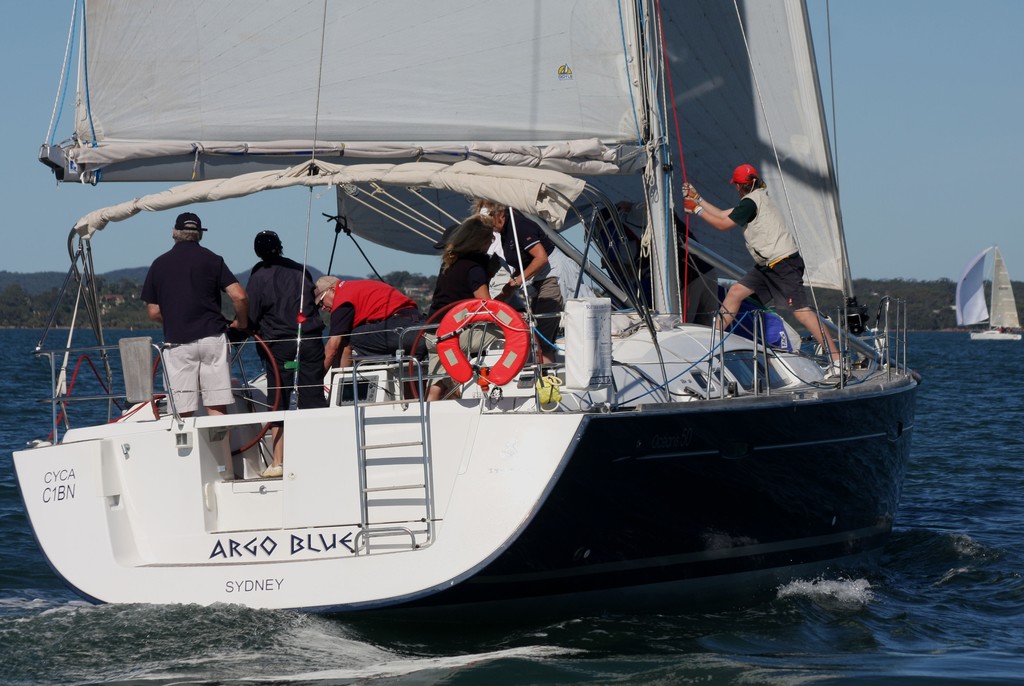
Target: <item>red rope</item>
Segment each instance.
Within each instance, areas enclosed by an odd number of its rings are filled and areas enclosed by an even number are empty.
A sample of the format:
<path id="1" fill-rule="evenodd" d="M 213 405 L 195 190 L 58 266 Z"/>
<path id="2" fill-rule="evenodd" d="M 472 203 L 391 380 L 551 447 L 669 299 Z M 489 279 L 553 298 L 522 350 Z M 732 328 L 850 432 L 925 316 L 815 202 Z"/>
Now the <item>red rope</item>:
<path id="1" fill-rule="evenodd" d="M 669 61 L 665 52 L 665 40 L 660 0 L 655 0 L 659 31 L 661 49 L 666 81 L 668 85 L 670 106 L 672 114 L 678 149 L 679 162 L 683 178 L 683 183 L 687 184 L 687 178 L 678 117 L 678 112 L 675 101 Z M 688 308 L 688 291 L 690 259 L 689 243 L 690 235 L 689 225 L 690 219 L 689 215 L 684 213 L 684 220 L 685 234 L 684 238 L 683 295 L 683 315 L 685 321 L 685 315 Z"/>

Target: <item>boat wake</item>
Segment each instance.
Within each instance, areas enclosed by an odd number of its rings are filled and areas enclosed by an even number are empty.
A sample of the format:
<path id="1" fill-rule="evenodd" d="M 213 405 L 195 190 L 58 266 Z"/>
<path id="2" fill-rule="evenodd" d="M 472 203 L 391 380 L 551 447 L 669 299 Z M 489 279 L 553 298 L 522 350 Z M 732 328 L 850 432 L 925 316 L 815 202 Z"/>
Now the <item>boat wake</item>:
<path id="1" fill-rule="evenodd" d="M 806 598 L 820 604 L 841 608 L 854 609 L 868 605 L 873 600 L 874 596 L 870 582 L 865 578 L 851 579 L 828 579 L 820 578 L 810 580 L 798 580 L 785 584 L 778 589 L 777 594 L 778 599 Z"/>

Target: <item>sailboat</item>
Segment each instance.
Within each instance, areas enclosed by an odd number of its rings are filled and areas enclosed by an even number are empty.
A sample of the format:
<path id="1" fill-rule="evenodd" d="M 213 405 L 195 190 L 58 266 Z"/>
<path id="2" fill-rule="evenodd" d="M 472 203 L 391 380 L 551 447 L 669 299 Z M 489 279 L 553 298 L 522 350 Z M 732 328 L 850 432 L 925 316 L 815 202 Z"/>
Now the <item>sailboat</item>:
<path id="1" fill-rule="evenodd" d="M 97 603 L 224 603 L 331 613 L 381 612 L 419 615 L 665 610 L 717 601 L 744 603 L 790 579 L 836 573 L 876 561 L 894 525 L 910 448 L 919 378 L 907 364 L 905 302 L 884 298 L 873 328 L 865 328 L 854 298 L 806 10 L 799 0 L 673 2 L 332 1 L 261 2 L 123 0 L 83 3 L 75 133 L 43 147 L 39 157 L 63 181 L 104 184 L 160 180 L 180 185 L 83 214 L 55 245 L 73 256 L 61 298 L 76 296 L 76 327 L 55 345 L 47 340 L 57 307 L 35 351 L 51 365 L 52 433 L 13 455 L 28 520 L 51 569 L 82 597 Z M 295 187 L 332 189 L 351 234 L 393 249 L 426 254 L 475 197 L 498 202 L 534 218 L 580 275 L 595 295 L 567 300 L 553 366 L 530 362 L 499 386 L 482 374 L 506 353 L 499 346 L 480 353 L 458 399 L 423 401 L 424 367 L 398 353 L 331 370 L 324 378 L 329 408 L 267 408 L 265 377 L 237 373 L 235 405 L 227 416 L 180 416 L 169 401 L 158 336 L 137 336 L 108 343 L 96 299 L 92 253 L 140 214 Z M 734 280 L 751 264 L 740 235 L 677 237 L 680 184 L 689 177 L 728 207 L 727 172 L 739 161 L 757 164 L 772 191 L 787 195 L 811 287 L 839 290 L 851 306 L 832 319 L 849 375 L 829 379 L 815 350 L 770 345 L 758 310 L 750 314 L 748 337 L 683 320 L 686 268 L 676 253 L 691 251 Z M 624 197 L 644 208 L 643 241 L 649 246 L 650 300 L 638 296 L 636 264 L 613 262 L 606 240 L 626 235 L 616 203 Z M 98 360 L 109 385 L 79 402 L 104 402 L 108 414 L 92 425 L 72 425 L 69 367 L 85 352 Z M 285 476 L 264 480 L 271 421 L 285 424 Z M 228 454 L 241 478 L 226 482 L 216 468 Z M 313 237 L 311 254 L 325 254 L 335 233 Z"/>
<path id="2" fill-rule="evenodd" d="M 962 326 L 969 326 L 989 320 L 989 328 L 981 331 L 974 331 L 970 333 L 971 340 L 1021 340 L 1020 325 L 1016 304 L 1008 271 L 998 246 L 991 246 L 983 251 L 969 262 L 958 282 L 956 292 L 956 305 L 957 325 Z M 991 311 L 990 316 L 984 293 L 984 281 L 986 258 L 991 253 L 993 257 Z"/>

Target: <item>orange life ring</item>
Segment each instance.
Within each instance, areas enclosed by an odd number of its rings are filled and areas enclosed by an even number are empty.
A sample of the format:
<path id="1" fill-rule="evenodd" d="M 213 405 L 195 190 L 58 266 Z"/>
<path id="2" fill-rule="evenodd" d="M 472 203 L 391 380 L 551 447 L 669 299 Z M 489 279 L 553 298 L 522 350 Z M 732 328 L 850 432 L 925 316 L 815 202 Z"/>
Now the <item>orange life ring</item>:
<path id="1" fill-rule="evenodd" d="M 456 304 L 446 313 L 438 327 L 436 349 L 442 365 L 453 380 L 459 383 L 466 383 L 473 378 L 473 369 L 459 344 L 459 334 L 475 323 L 491 323 L 500 327 L 504 335 L 504 350 L 498 362 L 488 370 L 488 381 L 499 386 L 504 385 L 513 379 L 524 366 L 529 346 L 529 328 L 518 313 L 506 303 L 490 299 L 469 299 Z"/>

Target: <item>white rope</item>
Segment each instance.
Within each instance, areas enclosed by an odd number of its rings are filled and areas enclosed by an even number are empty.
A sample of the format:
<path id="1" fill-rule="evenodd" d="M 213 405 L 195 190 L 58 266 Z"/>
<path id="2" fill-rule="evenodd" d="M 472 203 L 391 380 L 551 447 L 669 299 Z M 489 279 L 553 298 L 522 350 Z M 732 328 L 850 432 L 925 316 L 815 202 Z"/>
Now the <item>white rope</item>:
<path id="1" fill-rule="evenodd" d="M 75 19 L 78 11 L 78 0 L 73 3 L 71 21 L 69 27 L 68 36 L 64 58 L 62 65 L 60 78 L 58 83 L 56 95 L 50 122 L 45 140 L 49 143 L 53 138 L 58 112 L 62 98 L 61 94 L 65 86 L 68 69 L 68 65 L 74 34 Z"/>
<path id="2" fill-rule="evenodd" d="M 437 236 L 433 237 L 427 235 L 410 224 L 402 221 L 368 202 L 358 195 L 354 194 L 348 194 L 349 199 L 360 204 L 381 216 L 391 220 L 398 225 L 427 240 L 433 242 L 437 240 Z M 382 205 L 389 206 L 385 203 L 381 202 Z"/>
<path id="3" fill-rule="evenodd" d="M 322 88 L 327 9 L 327 0 L 324 0 L 321 27 L 321 38 L 314 117 L 314 129 L 311 150 L 311 161 L 315 163 L 316 157 L 316 146 L 318 138 L 319 114 L 320 97 Z M 297 316 L 304 313 L 306 292 L 305 285 L 305 275 L 308 268 L 308 258 L 310 242 L 312 207 L 314 196 L 313 188 L 310 186 L 307 199 L 306 224 L 303 251 L 302 269 L 297 277 L 299 281 L 299 307 Z M 293 372 L 293 401 L 298 402 L 300 353 L 302 340 L 302 326 L 296 321 L 296 350 L 294 359 L 295 365 Z M 320 313 L 314 312 L 315 317 Z"/>
<path id="4" fill-rule="evenodd" d="M 370 184 L 373 189 L 372 197 L 377 197 L 379 194 L 391 202 L 380 200 L 381 204 L 410 219 L 420 221 L 424 226 L 438 230 L 443 233 L 444 228 L 440 223 L 426 215 L 408 203 L 399 198 L 377 182 L 373 182 Z M 431 202 L 422 196 L 418 196 L 426 202 Z"/>

